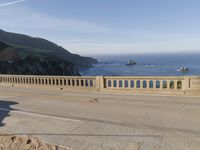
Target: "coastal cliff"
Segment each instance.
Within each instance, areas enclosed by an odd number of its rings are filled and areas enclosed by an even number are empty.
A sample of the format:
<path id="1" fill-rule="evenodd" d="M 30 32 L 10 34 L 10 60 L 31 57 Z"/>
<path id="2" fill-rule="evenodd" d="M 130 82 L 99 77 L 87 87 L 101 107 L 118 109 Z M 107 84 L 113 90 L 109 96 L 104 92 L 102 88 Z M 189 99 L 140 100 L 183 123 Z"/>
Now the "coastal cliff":
<path id="1" fill-rule="evenodd" d="M 73 54 L 61 47 L 47 40 L 40 38 L 36 38 L 25 35 L 13 33 L 6 32 L 0 29 L 0 74 L 14 74 L 37 75 L 60 75 L 79 76 L 80 74 L 78 70 L 84 67 L 89 67 L 98 61 L 94 59 L 89 57 L 83 57 L 76 54 Z"/>

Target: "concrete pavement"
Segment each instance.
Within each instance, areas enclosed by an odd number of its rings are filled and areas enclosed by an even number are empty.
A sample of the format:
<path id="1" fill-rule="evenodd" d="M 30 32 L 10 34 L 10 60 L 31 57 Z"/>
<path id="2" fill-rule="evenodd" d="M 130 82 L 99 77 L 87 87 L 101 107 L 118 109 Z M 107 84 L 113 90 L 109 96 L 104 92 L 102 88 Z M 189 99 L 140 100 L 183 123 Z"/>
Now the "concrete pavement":
<path id="1" fill-rule="evenodd" d="M 20 135 L 28 135 L 37 137 L 43 141 L 66 146 L 79 150 L 132 150 L 196 150 L 200 149 L 200 97 L 184 97 L 162 96 L 115 94 L 80 92 L 68 92 L 60 90 L 46 90 L 18 87 L 10 87 L 2 86 L 0 89 L 0 118 L 1 122 L 0 129 L 1 134 L 6 133 L 10 133 Z"/>

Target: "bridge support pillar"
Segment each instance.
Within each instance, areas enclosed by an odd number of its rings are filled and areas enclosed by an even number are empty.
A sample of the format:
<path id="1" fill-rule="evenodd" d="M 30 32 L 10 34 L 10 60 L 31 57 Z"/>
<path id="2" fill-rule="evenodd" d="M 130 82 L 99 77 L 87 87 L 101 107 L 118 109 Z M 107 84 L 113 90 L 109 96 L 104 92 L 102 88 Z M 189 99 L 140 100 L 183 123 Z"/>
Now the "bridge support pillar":
<path id="1" fill-rule="evenodd" d="M 105 88 L 104 77 L 102 76 L 97 76 L 96 79 L 96 88 L 99 93 L 101 90 Z"/>

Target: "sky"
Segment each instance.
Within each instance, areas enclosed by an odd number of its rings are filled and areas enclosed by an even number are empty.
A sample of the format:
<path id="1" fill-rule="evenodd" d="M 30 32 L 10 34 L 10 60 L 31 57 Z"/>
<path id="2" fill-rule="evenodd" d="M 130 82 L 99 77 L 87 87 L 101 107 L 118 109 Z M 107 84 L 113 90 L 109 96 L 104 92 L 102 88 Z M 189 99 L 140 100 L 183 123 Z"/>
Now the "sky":
<path id="1" fill-rule="evenodd" d="M 134 54 L 141 53 L 192 52 L 200 52 L 200 0 L 0 0 L 0 29 L 11 32 L 26 34 L 31 36 L 44 38 L 54 42 L 73 53 L 84 55 L 109 54 Z"/>

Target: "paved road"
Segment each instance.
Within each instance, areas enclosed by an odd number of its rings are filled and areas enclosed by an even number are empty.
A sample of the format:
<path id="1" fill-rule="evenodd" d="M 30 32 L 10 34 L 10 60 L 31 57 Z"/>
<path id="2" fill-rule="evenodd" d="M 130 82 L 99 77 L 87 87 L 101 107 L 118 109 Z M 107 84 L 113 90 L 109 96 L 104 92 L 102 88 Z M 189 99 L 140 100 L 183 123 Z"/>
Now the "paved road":
<path id="1" fill-rule="evenodd" d="M 44 141 L 60 145 L 69 146 L 74 149 L 81 150 L 200 150 L 200 97 L 184 97 L 162 96 L 136 95 L 87 93 L 59 91 L 60 90 L 46 90 L 17 87 L 0 87 L 0 133 L 9 133 L 21 135 L 28 135 L 35 136 Z"/>

